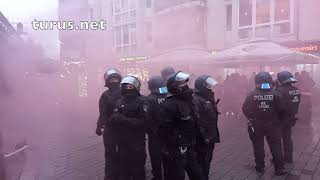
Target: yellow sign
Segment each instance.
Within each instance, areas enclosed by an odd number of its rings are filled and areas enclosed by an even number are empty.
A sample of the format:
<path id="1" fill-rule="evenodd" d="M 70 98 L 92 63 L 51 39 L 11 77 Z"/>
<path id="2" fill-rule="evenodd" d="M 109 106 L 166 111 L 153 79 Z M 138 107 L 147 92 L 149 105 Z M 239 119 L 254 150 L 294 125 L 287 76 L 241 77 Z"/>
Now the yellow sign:
<path id="1" fill-rule="evenodd" d="M 121 62 L 126 61 L 141 61 L 146 60 L 149 58 L 145 56 L 135 56 L 137 57 L 133 57 L 121 58 L 120 60 Z"/>

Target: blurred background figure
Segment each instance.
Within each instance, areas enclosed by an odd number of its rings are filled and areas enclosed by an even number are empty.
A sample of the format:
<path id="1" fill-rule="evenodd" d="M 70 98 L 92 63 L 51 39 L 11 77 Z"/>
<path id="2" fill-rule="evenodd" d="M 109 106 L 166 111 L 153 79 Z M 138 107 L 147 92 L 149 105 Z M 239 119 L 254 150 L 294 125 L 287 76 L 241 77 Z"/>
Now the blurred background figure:
<path id="1" fill-rule="evenodd" d="M 307 71 L 303 71 L 300 73 L 295 73 L 295 77 L 298 81 L 297 86 L 300 90 L 301 92 L 301 102 L 299 110 L 299 117 L 301 120 L 303 122 L 308 125 L 311 125 L 312 112 L 313 104 L 313 93 L 316 91 L 315 86 L 316 85 L 314 81 L 311 77 L 309 73 Z M 317 98 L 314 98 L 315 102 L 316 102 Z"/>
<path id="2" fill-rule="evenodd" d="M 5 167 L 4 153 L 3 150 L 3 137 L 1 131 L 0 134 L 0 179 L 2 180 L 6 180 Z"/>
<path id="3" fill-rule="evenodd" d="M 169 66 L 166 67 L 161 70 L 161 75 L 165 82 L 169 79 L 169 77 L 175 73 L 175 71 L 173 67 Z"/>

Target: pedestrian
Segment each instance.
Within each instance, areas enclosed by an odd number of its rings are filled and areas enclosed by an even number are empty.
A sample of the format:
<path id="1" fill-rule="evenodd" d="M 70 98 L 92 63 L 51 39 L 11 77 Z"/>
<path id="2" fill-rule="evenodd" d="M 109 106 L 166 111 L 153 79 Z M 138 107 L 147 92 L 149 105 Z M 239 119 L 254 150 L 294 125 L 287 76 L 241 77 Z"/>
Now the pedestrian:
<path id="1" fill-rule="evenodd" d="M 186 171 L 190 180 L 204 180 L 206 179 L 202 170 L 196 158 L 196 151 L 195 153 L 197 130 L 197 120 L 198 116 L 196 107 L 193 103 L 193 91 L 189 87 L 187 82 L 189 81 L 190 74 L 180 71 L 169 77 L 167 84 L 168 91 L 172 94 L 161 106 L 161 117 L 163 118 L 158 131 L 160 138 L 168 152 L 169 157 L 169 180 L 184 180 Z"/>
<path id="2" fill-rule="evenodd" d="M 166 179 L 167 175 L 167 171 L 168 171 L 164 162 L 166 157 L 163 157 L 167 154 L 163 150 L 160 139 L 157 133 L 159 124 L 161 122 L 160 109 L 160 105 L 165 101 L 167 93 L 168 92 L 163 79 L 161 76 L 152 76 L 148 82 L 148 88 L 151 93 L 147 97 L 150 107 L 150 125 L 147 132 L 148 136 L 148 145 L 150 157 L 152 168 L 153 180 L 162 180 L 162 169 L 164 169 L 164 178 Z"/>
<path id="3" fill-rule="evenodd" d="M 149 106 L 146 98 L 140 94 L 140 90 L 141 84 L 139 80 L 134 76 L 128 75 L 122 79 L 121 84 L 121 98 L 116 101 L 115 107 L 108 123 L 108 124 L 114 133 L 114 137 L 119 144 L 118 145 L 116 150 L 119 154 L 118 162 L 120 169 L 121 180 L 145 180 L 146 145 L 145 143 L 146 139 L 146 133 L 149 117 Z"/>
<path id="4" fill-rule="evenodd" d="M 211 163 L 213 155 L 213 151 L 216 143 L 220 143 L 220 137 L 217 123 L 218 121 L 218 114 L 219 114 L 217 106 L 218 103 L 215 100 L 214 92 L 212 90 L 214 86 L 218 84 L 216 80 L 209 76 L 205 75 L 200 75 L 195 81 L 195 92 L 194 101 L 198 108 L 199 117 L 198 124 L 198 128 L 199 128 L 197 141 L 196 148 L 197 157 L 198 161 L 202 168 L 205 174 L 207 180 L 209 180 L 210 163 Z"/>
<path id="5" fill-rule="evenodd" d="M 301 96 L 300 94 L 300 90 L 296 87 L 291 84 L 298 82 L 297 81 L 290 72 L 286 71 L 283 71 L 277 74 L 277 78 L 279 85 L 276 89 L 283 97 L 285 104 L 286 109 L 287 107 L 286 114 L 282 117 L 281 122 L 281 135 L 284 153 L 284 162 L 287 163 L 293 163 L 293 147 L 292 132 L 292 128 L 296 123 L 297 119 L 295 116 L 298 112 L 300 101 Z"/>
<path id="6" fill-rule="evenodd" d="M 259 72 L 255 77 L 256 89 L 251 92 L 247 97 L 242 107 L 244 115 L 249 119 L 248 127 L 249 135 L 252 142 L 254 153 L 256 166 L 255 168 L 258 173 L 264 173 L 265 164 L 264 137 L 266 137 L 268 143 L 273 157 L 274 166 L 275 170 L 275 174 L 278 176 L 286 174 L 286 172 L 284 169 L 281 138 L 280 123 L 280 117 L 285 113 L 284 101 L 281 95 L 276 91 L 272 88 L 272 84 L 273 80 L 270 74 L 266 72 Z"/>
<path id="7" fill-rule="evenodd" d="M 116 100 L 117 100 L 121 97 L 120 84 L 122 77 L 120 72 L 116 69 L 109 69 L 104 75 L 105 85 L 108 89 L 101 96 L 99 100 L 99 116 L 97 124 L 96 133 L 99 136 L 103 135 L 103 140 L 105 148 L 105 180 L 113 180 L 117 178 L 118 171 L 116 166 L 117 162 L 117 154 L 115 150 L 118 145 L 113 137 L 113 133 L 107 125 L 107 121 L 108 121 L 113 111 L 115 104 Z"/>

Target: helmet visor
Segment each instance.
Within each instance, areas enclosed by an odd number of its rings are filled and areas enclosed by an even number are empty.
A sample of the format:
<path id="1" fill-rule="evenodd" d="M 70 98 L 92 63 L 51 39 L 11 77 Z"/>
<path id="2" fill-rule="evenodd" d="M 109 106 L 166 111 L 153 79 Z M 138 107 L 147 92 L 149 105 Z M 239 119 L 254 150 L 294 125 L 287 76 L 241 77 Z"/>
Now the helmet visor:
<path id="1" fill-rule="evenodd" d="M 204 82 L 205 87 L 209 89 L 214 89 L 212 88 L 218 84 L 220 83 L 215 79 L 211 77 L 208 77 Z"/>
<path id="2" fill-rule="evenodd" d="M 298 82 L 298 80 L 294 78 L 290 78 L 286 80 L 281 84 L 290 83 L 294 83 Z"/>
<path id="3" fill-rule="evenodd" d="M 140 86 L 141 86 L 140 82 L 136 77 L 132 76 L 127 76 L 123 78 L 121 82 L 121 86 L 123 84 L 130 84 L 134 86 L 137 90 L 140 90 Z"/>
<path id="4" fill-rule="evenodd" d="M 189 81 L 189 78 L 192 74 L 184 72 L 178 72 L 175 78 L 175 80 L 181 82 L 185 82 Z"/>
<path id="5" fill-rule="evenodd" d="M 104 74 L 104 78 L 106 79 L 112 74 L 117 74 L 121 75 L 120 71 L 119 71 L 115 69 L 111 69 L 109 70 Z"/>

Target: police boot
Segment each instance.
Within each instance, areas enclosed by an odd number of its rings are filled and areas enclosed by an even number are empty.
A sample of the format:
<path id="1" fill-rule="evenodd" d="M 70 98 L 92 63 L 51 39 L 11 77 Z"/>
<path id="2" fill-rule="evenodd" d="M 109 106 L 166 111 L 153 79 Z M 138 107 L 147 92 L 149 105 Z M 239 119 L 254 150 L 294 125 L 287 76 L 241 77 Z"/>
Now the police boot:
<path id="1" fill-rule="evenodd" d="M 281 176 L 287 174 L 288 172 L 283 168 L 284 169 L 279 169 L 275 171 L 275 175 L 277 176 Z"/>

